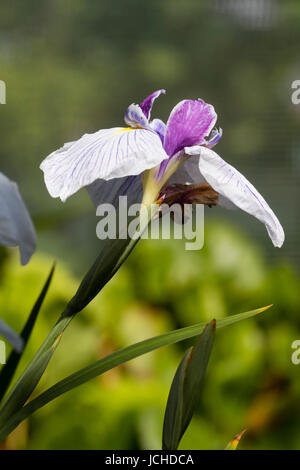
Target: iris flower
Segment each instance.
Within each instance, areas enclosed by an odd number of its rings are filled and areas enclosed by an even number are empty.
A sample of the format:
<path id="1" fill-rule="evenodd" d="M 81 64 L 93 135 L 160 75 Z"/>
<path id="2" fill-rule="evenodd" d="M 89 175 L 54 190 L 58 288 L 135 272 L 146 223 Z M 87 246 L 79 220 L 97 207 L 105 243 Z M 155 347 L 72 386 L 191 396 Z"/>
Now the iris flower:
<path id="1" fill-rule="evenodd" d="M 191 193 L 191 184 L 195 198 L 189 198 L 191 202 L 201 202 L 201 190 L 209 191 L 211 205 L 217 204 L 230 209 L 239 208 L 252 215 L 262 222 L 265 226 L 274 246 L 281 247 L 284 241 L 284 233 L 280 222 L 262 196 L 244 176 L 212 150 L 222 136 L 222 130 L 215 129 L 217 115 L 213 106 L 200 99 L 196 100 L 187 99 L 180 102 L 173 108 L 166 124 L 159 119 L 150 119 L 153 102 L 166 90 L 157 90 L 150 95 L 139 105 L 131 104 L 125 114 L 126 127 L 117 127 L 83 135 L 79 140 L 67 143 L 61 148 L 50 154 L 41 164 L 47 188 L 52 197 L 59 197 L 63 201 L 85 186 L 96 206 L 103 202 L 110 202 L 116 204 L 120 195 L 127 195 L 130 203 L 141 201 L 147 205 L 156 202 L 167 201 L 171 190 L 172 202 L 176 201 L 176 188 L 180 198 Z"/>
<path id="2" fill-rule="evenodd" d="M 34 227 L 27 209 L 19 192 L 17 184 L 9 180 L 4 174 L 0 173 L 0 245 L 4 245 L 10 247 L 19 246 L 20 251 L 21 263 L 23 265 L 27 264 L 36 248 L 36 236 Z"/>

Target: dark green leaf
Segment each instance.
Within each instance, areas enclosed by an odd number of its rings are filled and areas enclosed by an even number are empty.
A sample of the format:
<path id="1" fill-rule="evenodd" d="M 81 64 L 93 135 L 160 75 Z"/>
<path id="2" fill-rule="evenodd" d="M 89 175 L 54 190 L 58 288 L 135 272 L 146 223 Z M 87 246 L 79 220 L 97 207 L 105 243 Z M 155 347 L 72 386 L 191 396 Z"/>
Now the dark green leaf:
<path id="1" fill-rule="evenodd" d="M 165 414 L 163 430 L 163 449 L 177 449 L 182 427 L 183 403 L 183 394 L 185 370 L 188 362 L 191 351 L 191 349 L 186 352 L 175 374 L 171 387 L 167 403 Z"/>
<path id="2" fill-rule="evenodd" d="M 164 422 L 163 435 L 163 449 L 168 450 L 176 450 L 182 437 L 190 422 L 196 407 L 199 402 L 208 363 L 214 340 L 216 324 L 215 319 L 211 323 L 207 324 L 197 343 L 192 349 L 187 352 L 178 368 L 171 386 L 166 409 Z"/>

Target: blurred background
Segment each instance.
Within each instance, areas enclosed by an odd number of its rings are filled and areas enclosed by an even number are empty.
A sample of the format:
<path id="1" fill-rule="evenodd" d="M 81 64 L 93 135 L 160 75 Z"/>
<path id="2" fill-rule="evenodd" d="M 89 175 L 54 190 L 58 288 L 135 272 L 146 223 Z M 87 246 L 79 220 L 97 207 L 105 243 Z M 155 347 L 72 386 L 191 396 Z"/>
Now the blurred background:
<path id="1" fill-rule="evenodd" d="M 292 82 L 300 78 L 300 4 L 295 0 L 219 0 L 211 1 L 189 0 L 116 1 L 52 0 L 2 1 L 0 23 L 0 79 L 7 83 L 7 104 L 0 106 L 0 170 L 18 183 L 38 231 L 38 251 L 27 267 L 21 268 L 15 250 L 1 251 L 0 282 L 0 315 L 19 332 L 55 258 L 58 264 L 53 284 L 25 356 L 25 362 L 32 356 L 70 298 L 100 248 L 95 232 L 97 220 L 94 209 L 85 191 L 81 191 L 64 204 L 48 196 L 39 166 L 42 159 L 65 142 L 77 139 L 85 132 L 122 125 L 124 112 L 130 103 L 139 102 L 155 89 L 165 88 L 168 93 L 156 102 L 152 115 L 166 120 L 171 109 L 180 99 L 200 97 L 215 106 L 224 133 L 216 151 L 249 178 L 270 204 L 285 229 L 286 241 L 281 250 L 273 247 L 262 224 L 241 212 L 216 208 L 206 210 L 205 247 L 199 252 L 185 251 L 183 241 L 142 241 L 114 279 L 69 328 L 38 390 L 116 349 L 150 336 L 212 318 L 219 318 L 273 303 L 274 307 L 260 317 L 218 331 L 202 402 L 181 444 L 181 449 L 221 449 L 242 429 L 249 428 L 240 445 L 245 449 L 300 449 L 300 367 L 291 363 L 291 343 L 300 337 L 299 228 L 300 106 L 292 103 Z M 173 375 L 184 351 L 191 343 L 185 342 L 147 355 L 116 369 L 52 402 L 21 425 L 6 441 L 6 449 L 147 449 L 160 447 L 164 409 Z"/>

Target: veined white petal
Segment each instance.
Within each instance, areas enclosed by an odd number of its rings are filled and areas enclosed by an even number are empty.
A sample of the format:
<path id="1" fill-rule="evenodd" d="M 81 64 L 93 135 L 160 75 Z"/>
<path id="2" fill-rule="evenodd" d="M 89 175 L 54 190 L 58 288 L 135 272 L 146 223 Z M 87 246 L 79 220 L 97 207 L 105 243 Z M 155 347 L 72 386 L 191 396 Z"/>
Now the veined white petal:
<path id="1" fill-rule="evenodd" d="M 212 150 L 201 146 L 199 162 L 199 168 L 201 173 L 209 184 L 213 187 L 213 189 L 244 211 L 252 215 L 265 224 L 268 233 L 275 247 L 281 247 L 284 241 L 284 231 L 279 221 L 265 200 L 249 181 L 239 172 L 233 167 L 226 162 L 217 154 Z"/>
<path id="2" fill-rule="evenodd" d="M 145 170 L 154 167 L 167 157 L 159 137 L 152 131 L 141 129 L 119 128 L 101 130 L 93 134 L 85 134 L 77 141 L 70 145 L 52 153 L 43 161 L 40 167 L 44 173 L 45 182 L 51 197 L 60 197 L 63 201 L 83 187 L 89 185 L 98 179 L 109 180 L 126 176 L 141 174 Z"/>
<path id="3" fill-rule="evenodd" d="M 36 236 L 34 227 L 26 207 L 19 192 L 17 184 L 9 180 L 4 174 L 0 173 L 0 244 L 7 246 L 20 246 L 21 261 L 22 265 L 27 264 L 36 248 Z"/>
<path id="4" fill-rule="evenodd" d="M 135 127 L 137 127 L 136 126 L 145 128 L 149 127 L 149 123 L 147 118 L 144 114 L 140 106 L 133 103 L 127 109 L 124 118 L 125 123 L 130 126 Z"/>
<path id="5" fill-rule="evenodd" d="M 202 183 L 207 181 L 200 170 L 199 163 L 199 159 L 202 147 L 198 145 L 197 146 L 185 147 L 184 151 L 186 155 L 191 155 L 179 168 L 176 172 L 170 179 L 171 184 L 178 183 L 189 184 Z M 220 193 L 219 195 L 218 205 L 227 209 L 234 210 L 238 207 Z"/>

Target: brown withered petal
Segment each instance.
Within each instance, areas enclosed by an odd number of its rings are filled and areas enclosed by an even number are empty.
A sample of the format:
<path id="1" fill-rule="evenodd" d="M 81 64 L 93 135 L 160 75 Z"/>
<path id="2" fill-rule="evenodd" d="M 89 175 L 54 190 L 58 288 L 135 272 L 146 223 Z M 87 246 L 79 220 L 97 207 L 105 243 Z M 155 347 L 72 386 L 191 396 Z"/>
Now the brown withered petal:
<path id="1" fill-rule="evenodd" d="M 210 206 L 213 206 L 217 204 L 219 195 L 208 183 L 203 183 L 199 184 L 192 184 L 188 185 L 184 184 L 174 184 L 166 187 L 160 192 L 159 197 L 157 202 L 160 204 L 164 203 L 170 206 L 175 203 L 182 204 L 190 204 L 194 203 L 203 204 Z"/>

